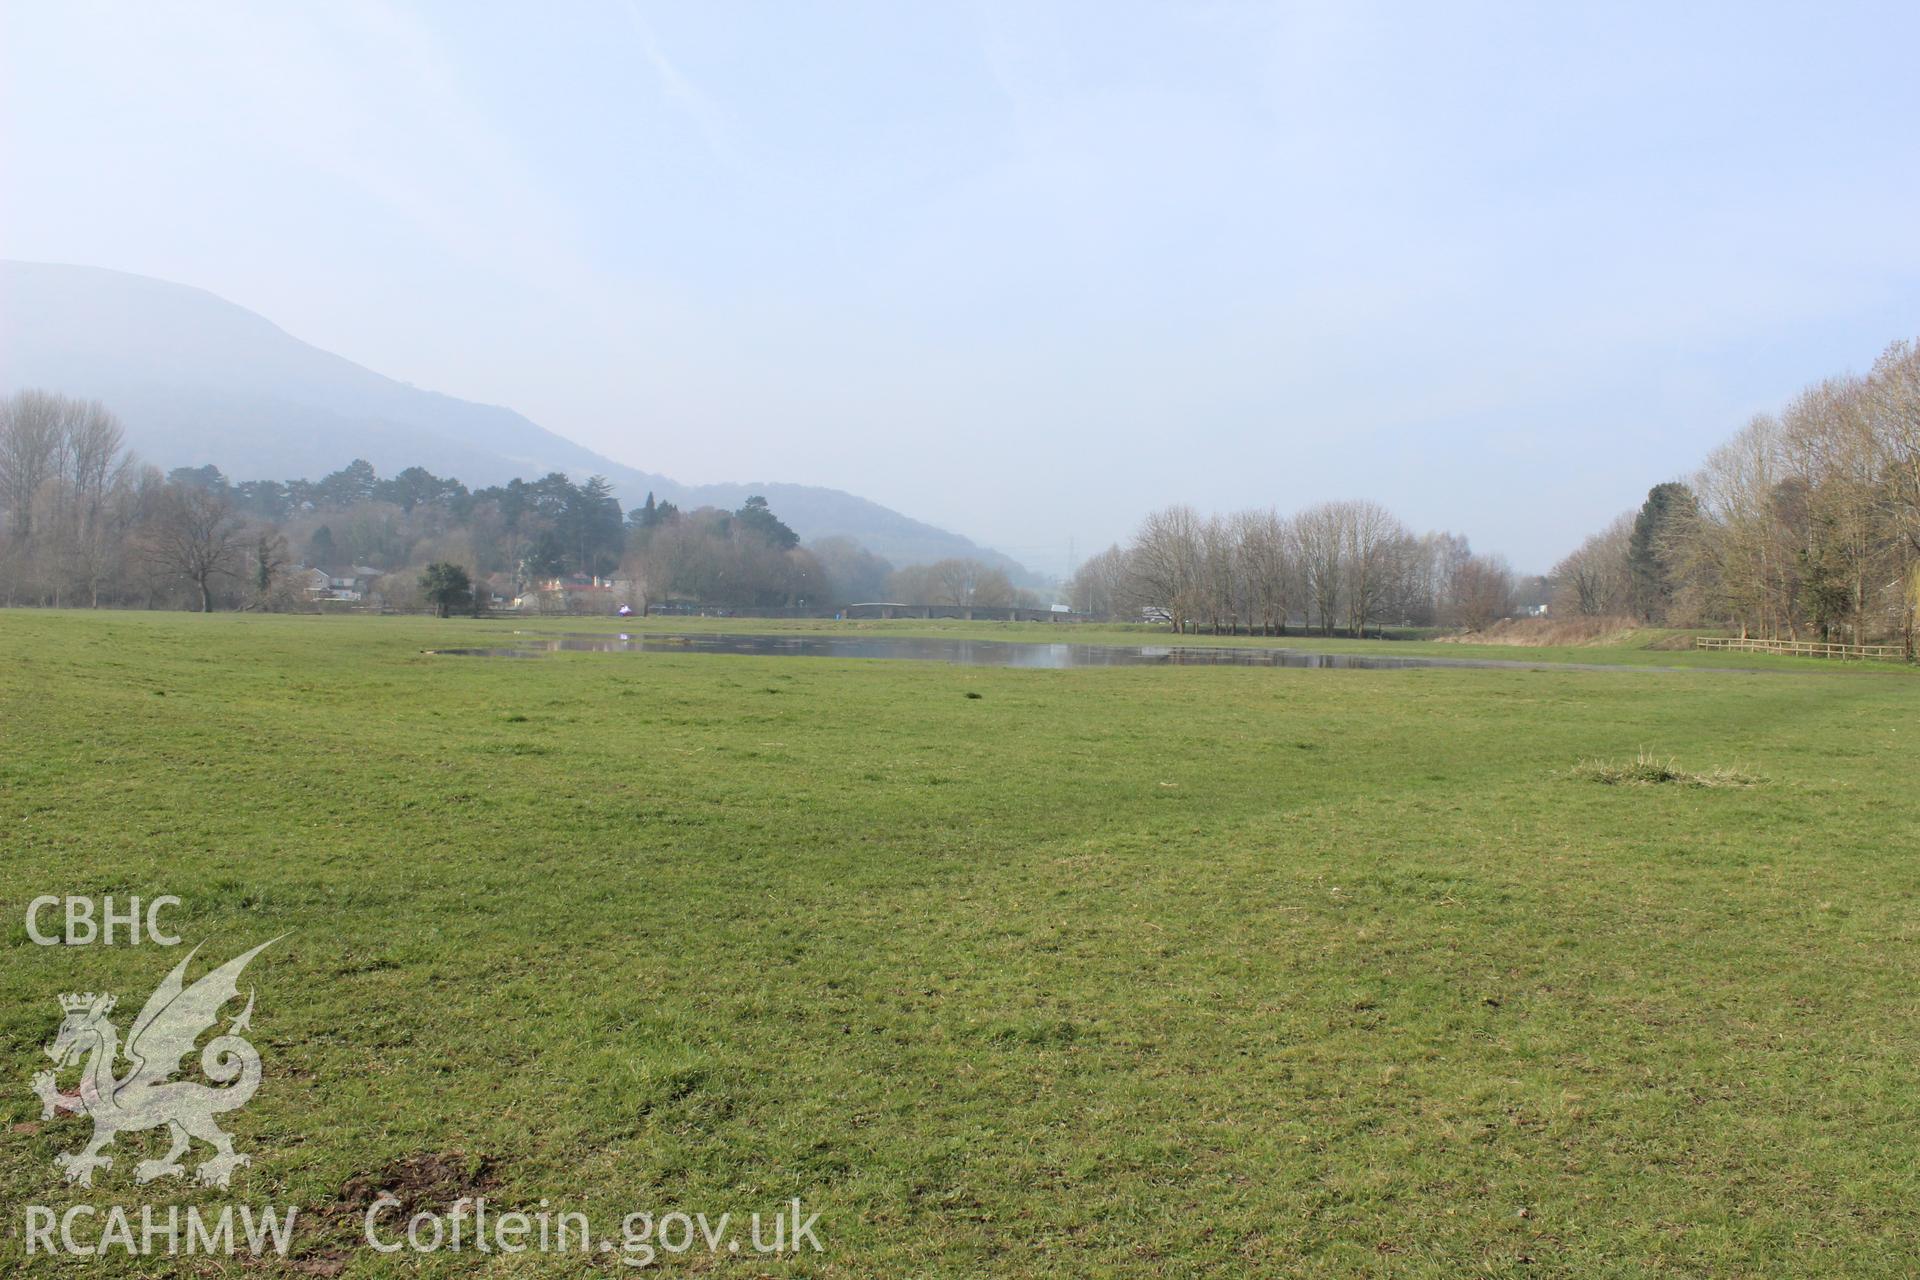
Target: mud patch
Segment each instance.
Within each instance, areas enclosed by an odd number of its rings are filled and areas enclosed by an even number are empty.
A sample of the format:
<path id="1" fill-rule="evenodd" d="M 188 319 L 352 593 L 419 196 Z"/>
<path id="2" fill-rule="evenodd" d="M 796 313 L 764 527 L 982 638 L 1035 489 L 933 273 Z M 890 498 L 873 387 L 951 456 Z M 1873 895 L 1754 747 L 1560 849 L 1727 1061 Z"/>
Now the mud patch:
<path id="1" fill-rule="evenodd" d="M 497 1164 L 492 1158 L 455 1151 L 413 1153 L 393 1161 L 372 1174 L 359 1175 L 345 1182 L 330 1202 L 301 1209 L 286 1269 L 295 1275 L 333 1277 L 345 1271 L 355 1253 L 365 1248 L 364 1225 L 366 1212 L 385 1194 L 400 1202 L 382 1213 L 382 1222 L 403 1224 L 421 1210 L 444 1213 L 455 1200 L 480 1197 L 498 1186 Z"/>

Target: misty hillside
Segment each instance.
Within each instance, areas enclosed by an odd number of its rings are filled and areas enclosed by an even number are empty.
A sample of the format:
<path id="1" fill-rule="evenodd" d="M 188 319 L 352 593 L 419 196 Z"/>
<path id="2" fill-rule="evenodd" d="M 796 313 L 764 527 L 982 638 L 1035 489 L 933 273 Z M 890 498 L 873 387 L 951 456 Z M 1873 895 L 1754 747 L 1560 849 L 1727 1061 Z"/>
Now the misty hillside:
<path id="1" fill-rule="evenodd" d="M 773 482 L 692 486 L 622 465 L 540 427 L 517 412 L 417 389 L 300 341 L 262 317 L 205 291 L 131 274 L 89 267 L 0 261 L 0 394 L 31 386 L 104 401 L 121 419 L 134 452 L 163 468 L 212 462 L 233 479 L 317 478 L 361 457 L 387 476 L 414 464 L 478 487 L 559 470 L 581 479 L 597 472 L 613 482 L 626 506 L 638 505 L 648 491 L 686 507 L 708 504 L 737 508 L 749 493 L 761 493 L 805 540 L 845 535 L 900 565 L 971 555 L 1018 570 L 1013 561 L 963 538 L 838 489 Z"/>

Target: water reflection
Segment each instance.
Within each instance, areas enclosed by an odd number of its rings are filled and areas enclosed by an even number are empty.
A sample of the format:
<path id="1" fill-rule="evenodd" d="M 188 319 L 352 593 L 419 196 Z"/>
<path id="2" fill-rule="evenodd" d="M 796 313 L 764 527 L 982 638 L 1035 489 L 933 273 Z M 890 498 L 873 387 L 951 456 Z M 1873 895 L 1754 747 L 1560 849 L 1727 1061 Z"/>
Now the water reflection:
<path id="1" fill-rule="evenodd" d="M 897 659 L 966 665 L 1050 669 L 1125 666 L 1238 666 L 1369 670 L 1445 667 L 1530 669 L 1649 670 L 1653 668 L 1427 656 L 1337 653 L 1295 649 L 1167 645 L 1106 645 L 908 637 L 704 633 L 690 634 L 545 634 L 516 632 L 512 645 L 435 650 L 446 655 L 523 658 L 562 652 L 636 653 L 688 653 L 855 659 Z"/>

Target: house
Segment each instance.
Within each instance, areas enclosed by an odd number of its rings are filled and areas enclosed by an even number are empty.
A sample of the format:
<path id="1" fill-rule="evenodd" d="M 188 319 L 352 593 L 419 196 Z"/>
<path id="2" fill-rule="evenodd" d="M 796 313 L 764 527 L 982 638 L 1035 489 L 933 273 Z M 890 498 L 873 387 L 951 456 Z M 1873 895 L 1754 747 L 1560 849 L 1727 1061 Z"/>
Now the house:
<path id="1" fill-rule="evenodd" d="M 518 598 L 514 603 L 516 608 L 545 613 L 584 614 L 614 614 L 620 605 L 633 603 L 633 583 L 599 576 L 573 575 L 563 578 L 552 578 L 540 582 L 534 590 Z"/>
<path id="2" fill-rule="evenodd" d="M 350 571 L 336 573 L 317 568 L 303 568 L 295 570 L 295 577 L 310 599 L 349 602 L 361 602 L 371 593 L 377 580 L 384 576 L 384 571 L 368 566 L 353 566 Z"/>
<path id="3" fill-rule="evenodd" d="M 492 608 L 504 608 L 517 605 L 514 579 L 508 573 L 494 573 L 485 576 L 476 584 L 486 604 Z"/>
<path id="4" fill-rule="evenodd" d="M 384 573 L 380 570 L 366 566 L 354 566 L 348 572 L 331 576 L 329 582 L 332 600 L 363 601 L 372 591 L 376 582 Z"/>

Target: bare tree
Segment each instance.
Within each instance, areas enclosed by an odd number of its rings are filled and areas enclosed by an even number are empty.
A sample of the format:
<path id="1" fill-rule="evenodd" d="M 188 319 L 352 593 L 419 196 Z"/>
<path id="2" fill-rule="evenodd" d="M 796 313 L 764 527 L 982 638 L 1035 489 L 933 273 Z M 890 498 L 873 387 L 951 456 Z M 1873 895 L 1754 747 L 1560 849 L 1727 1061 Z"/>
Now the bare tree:
<path id="1" fill-rule="evenodd" d="M 1377 615 L 1377 606 L 1385 591 L 1397 543 L 1409 537 L 1404 525 L 1380 504 L 1368 500 L 1336 504 L 1340 519 L 1344 584 L 1350 633 L 1356 636 L 1364 635 L 1367 624 Z"/>
<path id="2" fill-rule="evenodd" d="M 1198 610 L 1202 575 L 1201 522 L 1191 506 L 1174 505 L 1152 513 L 1144 520 L 1130 547 L 1129 562 L 1136 592 L 1143 604 L 1167 610 L 1176 633 L 1183 633 Z"/>
<path id="3" fill-rule="evenodd" d="M 1449 614 L 1469 631 L 1482 631 L 1511 613 L 1515 586 L 1515 575 L 1503 557 L 1474 554 L 1456 568 L 1450 583 Z"/>
<path id="4" fill-rule="evenodd" d="M 1211 633 L 1219 635 L 1224 628 L 1237 633 L 1239 612 L 1244 594 L 1240 579 L 1240 560 L 1237 544 L 1237 531 L 1230 520 L 1213 515 L 1199 524 L 1199 576 L 1197 596 L 1206 615 Z"/>
<path id="5" fill-rule="evenodd" d="M 1731 441 L 1710 455 L 1693 485 L 1700 503 L 1692 520 L 1677 522 L 1671 535 L 1683 540 L 1677 559 L 1687 566 L 1685 614 L 1728 621 L 1744 635 L 1793 636 L 1800 585 L 1798 549 L 1790 525 L 1781 519 L 1777 488 L 1789 477 L 1780 449 L 1781 428 L 1777 418 L 1760 414 Z"/>
<path id="6" fill-rule="evenodd" d="M 148 557 L 156 566 L 187 581 L 196 589 L 202 613 L 212 611 L 212 582 L 240 576 L 247 548 L 247 535 L 226 493 L 197 487 L 169 486 L 151 523 L 147 544 Z"/>
<path id="7" fill-rule="evenodd" d="M 1609 616 L 1627 613 L 1632 608 L 1627 554 L 1635 513 L 1630 511 L 1616 518 L 1607 528 L 1588 537 L 1580 546 L 1557 564 L 1550 575 L 1553 591 L 1553 608 L 1556 615 Z"/>
<path id="8" fill-rule="evenodd" d="M 1127 556 L 1118 545 L 1113 545 L 1080 564 L 1067 585 L 1065 602 L 1070 609 L 1095 617 L 1110 618 L 1118 615 L 1127 605 Z"/>
<path id="9" fill-rule="evenodd" d="M 949 558 L 925 567 L 924 572 L 902 576 L 898 583 L 921 597 L 913 602 L 971 608 L 1005 608 L 1015 605 L 1017 594 L 1007 574 L 1001 569 L 970 558 Z"/>
<path id="10" fill-rule="evenodd" d="M 1884 448 L 1888 467 L 1888 504 L 1898 534 L 1914 557 L 1920 557 L 1920 343 L 1902 342 L 1892 345 L 1876 364 L 1866 386 L 1867 409 Z"/>
<path id="11" fill-rule="evenodd" d="M 64 443 L 68 401 L 41 390 L 21 390 L 0 405 L 0 506 L 6 510 L 9 531 L 17 540 L 31 538 L 36 501 L 43 486 L 58 475 Z"/>
<path id="12" fill-rule="evenodd" d="M 10 539 L 6 574 L 10 591 L 24 586 L 58 606 L 70 591 L 97 606 L 101 588 L 116 572 L 125 529 L 115 525 L 116 499 L 129 474 L 130 460 L 123 449 L 123 432 L 114 417 L 97 401 L 84 401 L 28 389 L 0 404 L 0 501 Z"/>
<path id="13" fill-rule="evenodd" d="M 1324 503 L 1303 511 L 1294 521 L 1294 529 L 1307 600 L 1311 611 L 1309 626 L 1316 620 L 1323 634 L 1332 633 L 1343 582 L 1343 515 L 1339 504 Z"/>
<path id="14" fill-rule="evenodd" d="M 1775 448 L 1787 476 L 1773 488 L 1772 506 L 1788 551 L 1797 558 L 1798 599 L 1786 602 L 1785 613 L 1802 612 L 1826 638 L 1834 626 L 1845 626 L 1857 643 L 1868 621 L 1886 530 L 1885 450 L 1875 431 L 1864 381 L 1844 376 L 1813 385 L 1796 397 L 1783 413 Z"/>
<path id="15" fill-rule="evenodd" d="M 1890 528 L 1891 592 L 1899 628 L 1909 658 L 1915 658 L 1920 627 L 1920 344 L 1901 342 L 1890 347 L 1875 364 L 1866 386 L 1867 410 L 1884 453 L 1886 473 L 1885 500 Z"/>
<path id="16" fill-rule="evenodd" d="M 126 530 L 115 517 L 120 504 L 115 501 L 127 483 L 133 463 L 124 450 L 124 433 L 117 419 L 98 401 L 69 402 L 67 406 L 58 491 L 61 500 L 53 521 L 63 584 L 86 596 L 89 605 L 97 608 L 101 589 L 114 573 Z"/>
<path id="17" fill-rule="evenodd" d="M 1446 603 L 1452 597 L 1454 576 L 1473 554 L 1467 537 L 1449 532 L 1434 532 L 1423 536 L 1419 541 L 1416 561 L 1413 573 L 1419 581 L 1413 588 L 1419 600 L 1413 611 L 1421 622 L 1429 625 L 1443 621 Z"/>
<path id="18" fill-rule="evenodd" d="M 976 590 L 982 567 L 978 561 L 961 558 L 951 558 L 934 563 L 929 568 L 929 581 L 934 594 L 926 603 L 960 606 L 970 606 L 975 602 Z"/>
<path id="19" fill-rule="evenodd" d="M 1296 561 L 1292 526 L 1270 508 L 1241 512 L 1233 518 L 1240 576 L 1245 586 L 1250 627 L 1257 627 L 1262 634 L 1283 634 L 1295 593 Z"/>

